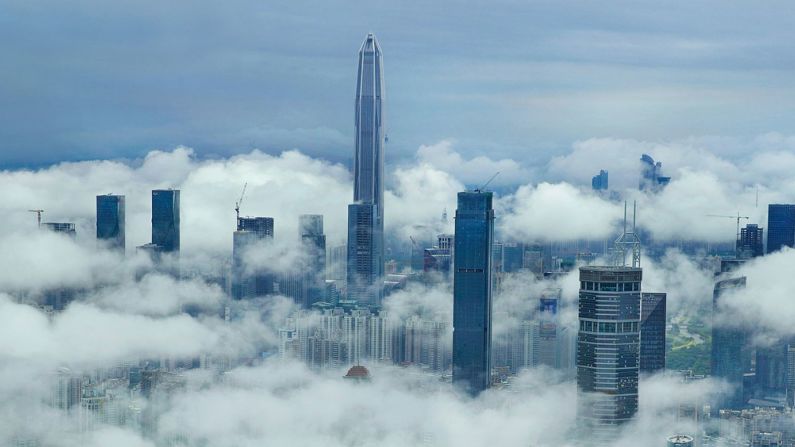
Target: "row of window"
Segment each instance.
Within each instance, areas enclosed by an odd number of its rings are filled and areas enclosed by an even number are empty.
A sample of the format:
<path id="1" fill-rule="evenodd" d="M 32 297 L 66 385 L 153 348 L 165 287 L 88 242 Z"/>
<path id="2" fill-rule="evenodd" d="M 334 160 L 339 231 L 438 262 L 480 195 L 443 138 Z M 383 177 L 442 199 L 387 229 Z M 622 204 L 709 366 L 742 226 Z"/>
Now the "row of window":
<path id="1" fill-rule="evenodd" d="M 595 322 L 586 320 L 584 321 L 580 321 L 580 330 L 591 332 L 607 333 L 628 332 L 638 332 L 639 322 L 623 322 L 619 323 L 613 322 Z"/>
<path id="2" fill-rule="evenodd" d="M 616 291 L 621 292 L 640 291 L 640 283 L 638 282 L 617 283 L 613 282 L 601 282 L 581 281 L 581 290 L 598 291 Z"/>

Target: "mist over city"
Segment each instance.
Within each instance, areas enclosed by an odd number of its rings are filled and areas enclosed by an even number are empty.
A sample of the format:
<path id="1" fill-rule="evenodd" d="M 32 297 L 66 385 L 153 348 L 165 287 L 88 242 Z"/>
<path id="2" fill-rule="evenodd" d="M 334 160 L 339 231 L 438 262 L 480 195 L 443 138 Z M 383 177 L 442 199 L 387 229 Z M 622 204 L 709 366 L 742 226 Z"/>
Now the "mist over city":
<path id="1" fill-rule="evenodd" d="M 191 2 L 28 2 L 0 0 L 0 365 L 0 445 L 48 447 L 405 446 L 795 446 L 795 130 L 792 4 L 702 1 L 667 5 L 651 2 L 385 2 Z"/>

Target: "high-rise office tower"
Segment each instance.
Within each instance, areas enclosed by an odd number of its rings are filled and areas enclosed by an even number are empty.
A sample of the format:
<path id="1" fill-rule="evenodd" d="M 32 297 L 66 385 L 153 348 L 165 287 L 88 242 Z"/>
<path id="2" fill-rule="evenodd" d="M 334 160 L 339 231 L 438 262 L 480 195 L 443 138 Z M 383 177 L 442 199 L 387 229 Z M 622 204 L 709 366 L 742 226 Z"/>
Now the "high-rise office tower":
<path id="1" fill-rule="evenodd" d="M 152 239 L 151 243 L 155 245 L 158 252 L 165 253 L 178 253 L 180 250 L 180 190 L 167 189 L 169 190 L 152 190 Z"/>
<path id="2" fill-rule="evenodd" d="M 756 348 L 755 363 L 755 375 L 757 390 L 765 395 L 782 394 L 786 392 L 787 386 L 787 378 L 788 344 L 782 340 L 778 340 L 768 346 L 759 346 Z"/>
<path id="3" fill-rule="evenodd" d="M 269 217 L 238 217 L 237 230 L 233 234 L 233 244 L 231 290 L 231 294 L 234 299 L 248 299 L 274 292 L 274 276 L 246 263 L 247 252 L 266 239 L 274 239 L 274 219 Z"/>
<path id="4" fill-rule="evenodd" d="M 116 195 L 109 194 L 96 196 L 96 235 L 97 239 L 106 243 L 109 248 L 117 249 L 124 253 L 126 244 L 125 233 L 125 196 L 121 195 Z"/>
<path id="5" fill-rule="evenodd" d="M 757 257 L 764 255 L 764 232 L 762 228 L 755 224 L 747 224 L 741 231 L 739 240 L 737 242 L 737 257 L 741 259 L 747 259 Z"/>
<path id="6" fill-rule="evenodd" d="M 711 371 L 711 375 L 716 378 L 725 380 L 731 388 L 731 393 L 716 405 L 715 411 L 726 408 L 733 409 L 742 408 L 744 403 L 743 394 L 743 377 L 750 363 L 749 353 L 746 348 L 747 334 L 743 328 L 733 326 L 724 321 L 714 320 L 712 330 Z M 713 313 L 717 314 L 721 296 L 746 287 L 746 277 L 740 277 L 718 281 L 714 286 L 713 299 Z"/>
<path id="7" fill-rule="evenodd" d="M 641 321 L 640 370 L 641 373 L 656 373 L 665 369 L 665 354 L 666 346 L 665 342 L 666 328 L 666 293 L 641 293 Z"/>
<path id="8" fill-rule="evenodd" d="M 790 247 L 795 247 L 795 204 L 770 204 L 768 207 L 768 225 L 767 248 L 767 253 L 771 253 L 779 250 L 785 246 Z"/>
<path id="9" fill-rule="evenodd" d="M 299 229 L 303 246 L 307 253 L 307 262 L 303 274 L 306 285 L 306 298 L 303 304 L 307 307 L 315 303 L 324 299 L 325 290 L 326 250 L 326 238 L 323 228 L 323 215 L 301 215 L 299 218 Z"/>
<path id="10" fill-rule="evenodd" d="M 578 416 L 585 436 L 600 440 L 611 439 L 620 425 L 628 421 L 636 414 L 638 406 L 641 292 L 642 269 L 638 267 L 618 266 L 586 266 L 580 268 L 579 317 L 579 328 L 577 347 Z"/>
<path id="11" fill-rule="evenodd" d="M 544 365 L 555 368 L 559 368 L 561 363 L 560 354 L 560 329 L 558 319 L 558 309 L 562 291 L 560 288 L 551 288 L 543 290 L 539 301 L 538 328 L 537 335 L 538 339 L 534 365 Z"/>
<path id="12" fill-rule="evenodd" d="M 381 49 L 374 35 L 369 33 L 359 51 L 355 112 L 354 204 L 349 206 L 348 225 L 348 270 L 347 274 L 349 298 L 370 306 L 379 306 L 383 291 L 384 252 L 383 233 L 384 219 L 383 184 L 385 133 L 383 116 L 384 90 L 382 55 Z"/>
<path id="13" fill-rule="evenodd" d="M 453 339 L 453 382 L 472 394 L 476 394 L 488 388 L 491 380 L 491 368 L 492 267 L 494 213 L 492 204 L 493 196 L 491 192 L 472 191 L 459 193 L 455 221 Z"/>
<path id="14" fill-rule="evenodd" d="M 662 162 L 655 162 L 653 158 L 647 154 L 643 154 L 640 160 L 641 164 L 641 173 L 639 185 L 639 189 L 642 191 L 658 192 L 670 182 L 671 177 L 662 176 Z"/>
<path id="15" fill-rule="evenodd" d="M 592 178 L 592 189 L 595 191 L 604 191 L 608 190 L 608 171 L 600 170 L 600 173 Z"/>

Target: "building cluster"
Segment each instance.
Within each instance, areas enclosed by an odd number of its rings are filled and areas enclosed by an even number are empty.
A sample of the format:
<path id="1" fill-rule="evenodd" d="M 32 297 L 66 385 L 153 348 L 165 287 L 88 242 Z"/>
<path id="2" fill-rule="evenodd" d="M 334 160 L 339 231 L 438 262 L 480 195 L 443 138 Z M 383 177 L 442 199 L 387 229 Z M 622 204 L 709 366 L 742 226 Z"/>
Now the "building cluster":
<path id="1" fill-rule="evenodd" d="M 301 257 L 297 264 L 278 269 L 258 256 L 275 242 L 273 217 L 237 217 L 226 289 L 233 300 L 242 301 L 277 294 L 291 297 L 301 309 L 288 318 L 279 333 L 278 356 L 300 360 L 316 370 L 355 367 L 347 377 L 369 377 L 361 363 L 412 365 L 436 374 L 449 375 L 459 391 L 475 396 L 523 368 L 541 366 L 558 369 L 576 377 L 578 429 L 583 438 L 598 443 L 610 442 L 638 411 L 640 377 L 666 369 L 666 292 L 644 290 L 640 254 L 640 239 L 633 226 L 617 239 L 612 250 L 616 260 L 595 266 L 596 250 L 495 240 L 494 193 L 479 189 L 458 193 L 454 234 L 439 234 L 433 242 L 412 243 L 411 265 L 414 277 L 400 273 L 395 260 L 386 261 L 384 231 L 384 86 L 381 48 L 373 35 L 368 34 L 359 52 L 355 108 L 354 202 L 348 205 L 347 245 L 327 247 L 322 215 L 300 215 L 298 225 Z M 717 432 L 712 428 L 668 438 L 668 445 L 690 445 L 715 438 L 756 446 L 793 445 L 792 408 L 795 394 L 795 342 L 784 338 L 751 350 L 752 329 L 717 321 L 712 328 L 711 373 L 730 384 L 732 392 L 709 404 L 708 418 L 719 421 Z M 155 406 L 139 406 L 141 398 L 153 402 L 185 386 L 181 370 L 200 367 L 227 370 L 240 359 L 195 359 L 184 361 L 149 361 L 117 367 L 94 377 L 59 370 L 50 405 L 74 417 L 82 431 L 97 423 L 136 427 L 144 433 L 154 433 Z M 528 299 L 537 300 L 536 310 L 512 327 L 495 329 L 502 316 L 493 312 L 494 299 L 506 274 L 527 270 L 537 278 L 553 278 L 572 268 L 579 263 L 578 325 L 570 328 L 560 320 L 561 289 L 550 289 Z M 737 266 L 750 259 L 795 245 L 795 205 L 770 204 L 767 237 L 756 223 L 738 229 L 734 259 L 723 261 L 714 286 L 713 309 L 717 316 L 727 295 L 743 290 L 748 279 L 735 274 Z M 383 298 L 415 278 L 453 285 L 453 319 L 392 315 L 382 309 Z M 180 190 L 152 190 L 152 240 L 136 249 L 149 254 L 158 266 L 180 257 Z M 108 194 L 96 197 L 96 238 L 108 248 L 125 252 L 125 196 Z M 653 194 L 662 190 L 671 179 L 662 175 L 662 164 L 643 153 L 639 189 Z M 61 289 L 45 292 L 45 302 L 54 309 L 62 309 L 78 291 Z M 42 228 L 75 237 L 75 227 L 72 223 L 44 222 Z M 594 191 L 608 191 L 608 171 L 603 170 L 591 180 Z M 607 241 L 597 241 L 601 254 L 608 254 Z M 576 252 L 575 261 L 555 255 Z M 694 406 L 692 412 L 698 419 L 703 412 Z"/>

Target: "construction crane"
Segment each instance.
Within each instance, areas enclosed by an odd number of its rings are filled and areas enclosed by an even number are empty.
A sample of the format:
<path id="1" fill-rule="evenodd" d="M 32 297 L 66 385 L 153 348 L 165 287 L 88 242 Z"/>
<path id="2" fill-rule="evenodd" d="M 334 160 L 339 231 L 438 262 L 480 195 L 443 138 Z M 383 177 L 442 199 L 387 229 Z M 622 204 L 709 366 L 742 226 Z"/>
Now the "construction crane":
<path id="1" fill-rule="evenodd" d="M 37 222 L 39 229 L 41 226 L 41 216 L 44 211 L 45 210 L 39 209 L 31 209 L 33 210 L 28 210 L 28 212 L 32 212 L 37 214 Z"/>
<path id="2" fill-rule="evenodd" d="M 705 216 L 710 217 L 727 218 L 736 219 L 736 240 L 740 240 L 740 219 L 744 219 L 748 220 L 751 218 L 747 216 L 740 216 L 739 210 L 736 216 L 732 215 L 719 215 L 709 214 Z"/>
<path id="3" fill-rule="evenodd" d="M 475 192 L 481 192 L 497 177 L 500 173 L 500 171 L 498 171 L 493 175 L 480 187 L 475 189 Z"/>
<path id="4" fill-rule="evenodd" d="M 236 219 L 236 226 L 239 222 L 240 214 L 240 207 L 242 204 L 246 190 L 247 186 L 247 182 L 245 182 L 242 191 L 240 198 L 235 204 Z"/>

